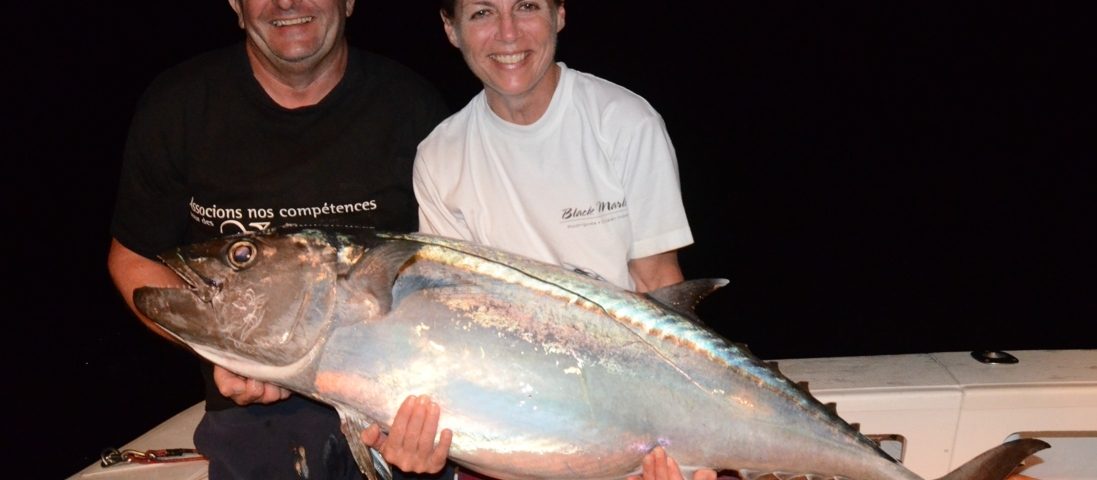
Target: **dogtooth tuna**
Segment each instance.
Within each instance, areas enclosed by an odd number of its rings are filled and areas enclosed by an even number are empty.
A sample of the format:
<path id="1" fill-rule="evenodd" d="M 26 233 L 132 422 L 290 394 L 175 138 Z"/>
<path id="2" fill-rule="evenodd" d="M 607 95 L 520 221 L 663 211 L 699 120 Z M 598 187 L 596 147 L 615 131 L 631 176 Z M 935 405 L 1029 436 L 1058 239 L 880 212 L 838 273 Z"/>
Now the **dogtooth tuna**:
<path id="1" fill-rule="evenodd" d="M 748 480 L 763 476 L 867 480 L 920 479 L 805 390 L 742 346 L 704 326 L 692 309 L 700 299 L 728 282 L 722 279 L 692 280 L 644 294 L 628 291 L 587 275 L 476 244 L 428 235 L 386 233 L 363 228 L 295 226 L 239 235 L 183 246 L 160 256 L 189 286 L 182 288 L 141 287 L 133 295 L 139 310 L 202 357 L 239 374 L 278 385 L 332 406 L 338 411 L 358 466 L 373 480 L 390 473 L 379 456 L 360 442 L 361 431 L 376 421 L 386 431 L 404 397 L 427 394 L 442 407 L 441 426 L 454 432 L 449 457 L 459 465 L 499 479 L 619 479 L 639 472 L 643 455 L 662 445 L 688 475 L 700 467 L 732 472 Z M 1031 454 L 1049 445 L 1025 438 L 995 447 L 943 478 L 947 480 L 1001 480 Z"/>

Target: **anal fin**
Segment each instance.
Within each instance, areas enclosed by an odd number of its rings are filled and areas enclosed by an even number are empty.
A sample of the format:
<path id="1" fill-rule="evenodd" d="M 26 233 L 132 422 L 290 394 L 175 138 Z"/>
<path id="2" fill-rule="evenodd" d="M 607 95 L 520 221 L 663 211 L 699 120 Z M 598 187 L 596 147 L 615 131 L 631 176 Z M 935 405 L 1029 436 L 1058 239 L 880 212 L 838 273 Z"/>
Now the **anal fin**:
<path id="1" fill-rule="evenodd" d="M 342 422 L 342 430 L 347 439 L 349 447 L 361 473 L 369 480 L 392 480 L 392 471 L 379 452 L 362 443 L 361 433 L 375 421 L 356 413 L 348 412 L 341 408 L 336 408 Z"/>

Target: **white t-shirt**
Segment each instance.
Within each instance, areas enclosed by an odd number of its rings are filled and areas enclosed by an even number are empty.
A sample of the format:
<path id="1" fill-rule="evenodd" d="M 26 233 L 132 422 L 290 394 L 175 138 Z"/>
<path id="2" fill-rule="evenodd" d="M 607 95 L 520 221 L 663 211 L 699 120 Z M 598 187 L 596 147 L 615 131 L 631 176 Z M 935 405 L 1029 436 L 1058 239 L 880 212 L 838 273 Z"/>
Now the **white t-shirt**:
<path id="1" fill-rule="evenodd" d="M 489 108 L 483 91 L 460 111 L 443 121 L 419 146 L 414 168 L 414 188 L 419 207 L 419 227 L 422 232 L 469 240 L 543 261 L 593 273 L 623 288 L 635 288 L 627 268 L 627 261 L 684 247 L 693 241 L 681 198 L 676 157 L 661 116 L 641 97 L 618 85 L 558 64 L 563 72 L 546 113 L 532 125 L 517 125 L 501 119 Z"/>

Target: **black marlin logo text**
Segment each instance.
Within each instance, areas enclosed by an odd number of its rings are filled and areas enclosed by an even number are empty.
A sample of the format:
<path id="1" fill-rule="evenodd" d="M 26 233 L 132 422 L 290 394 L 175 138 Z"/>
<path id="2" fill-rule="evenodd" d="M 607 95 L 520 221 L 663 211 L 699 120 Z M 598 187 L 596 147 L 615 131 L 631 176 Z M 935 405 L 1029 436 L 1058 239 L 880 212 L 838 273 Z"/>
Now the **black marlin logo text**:
<path id="1" fill-rule="evenodd" d="M 619 201 L 601 201 L 597 202 L 593 205 L 585 207 L 571 207 L 563 209 L 561 217 L 562 220 L 571 220 L 598 216 L 624 209 L 627 205 L 626 201 L 623 199 Z"/>

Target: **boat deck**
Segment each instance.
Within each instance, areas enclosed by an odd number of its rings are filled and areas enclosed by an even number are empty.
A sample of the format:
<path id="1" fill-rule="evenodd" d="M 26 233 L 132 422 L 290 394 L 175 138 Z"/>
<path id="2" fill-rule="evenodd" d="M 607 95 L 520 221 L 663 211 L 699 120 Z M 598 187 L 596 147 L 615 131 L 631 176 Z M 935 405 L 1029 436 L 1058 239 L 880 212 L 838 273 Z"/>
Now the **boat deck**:
<path id="1" fill-rule="evenodd" d="M 968 352 L 778 360 L 781 371 L 792 380 L 809 382 L 810 391 L 823 402 L 836 402 L 838 413 L 850 423 L 860 423 L 862 432 L 880 440 L 886 450 L 924 478 L 938 478 L 987 449 L 1017 437 L 1037 437 L 1051 444 L 1052 448 L 1036 453 L 1022 473 L 1026 476 L 1046 480 L 1097 480 L 1097 350 L 1009 351 L 1018 362 L 993 364 L 978 361 Z M 105 468 L 93 463 L 69 479 L 121 480 L 197 480 L 207 478 L 205 461 L 166 464 L 123 464 Z M 192 433 L 202 415 L 203 403 L 196 404 L 122 447 L 141 451 L 168 448 L 193 448 Z"/>

